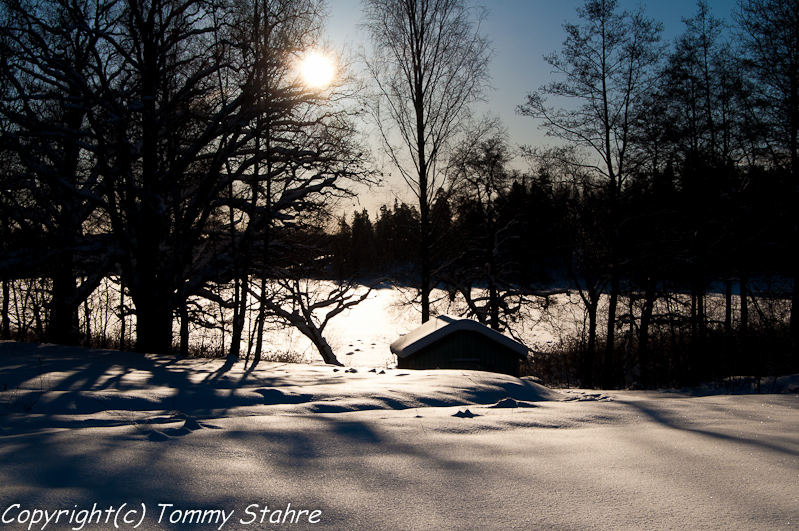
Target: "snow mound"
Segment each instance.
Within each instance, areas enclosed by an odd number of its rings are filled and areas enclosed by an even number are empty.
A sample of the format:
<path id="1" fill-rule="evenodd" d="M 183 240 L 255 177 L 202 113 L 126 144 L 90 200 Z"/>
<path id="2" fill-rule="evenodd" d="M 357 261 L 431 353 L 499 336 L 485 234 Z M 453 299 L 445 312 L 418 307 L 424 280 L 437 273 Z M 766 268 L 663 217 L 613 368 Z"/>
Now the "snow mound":
<path id="1" fill-rule="evenodd" d="M 525 401 L 515 400 L 512 398 L 508 397 L 488 407 L 493 408 L 511 408 L 532 407 L 536 407 L 535 403 Z"/>
<path id="2" fill-rule="evenodd" d="M 186 419 L 183 427 L 188 430 L 193 431 L 198 430 L 203 428 L 203 426 L 196 420 L 198 419 L 191 417 L 193 418 L 188 418 Z"/>
<path id="3" fill-rule="evenodd" d="M 5 389 L 0 398 L 0 413 L 24 414 L 29 425 L 41 417 L 60 419 L 63 427 L 75 426 L 69 419 L 80 417 L 84 425 L 117 425 L 148 421 L 165 415 L 172 422 L 182 421 L 185 433 L 202 428 L 196 418 L 248 416 L 274 413 L 289 414 L 331 414 L 357 411 L 462 406 L 517 407 L 537 402 L 564 400 L 564 395 L 529 379 L 479 371 L 453 370 L 414 371 L 391 369 L 350 368 L 345 371 L 329 366 L 262 362 L 254 366 L 228 359 L 181 359 L 172 357 L 66 347 L 53 345 L 0 342 L 0 389 Z M 163 432 L 170 436 L 186 434 Z"/>

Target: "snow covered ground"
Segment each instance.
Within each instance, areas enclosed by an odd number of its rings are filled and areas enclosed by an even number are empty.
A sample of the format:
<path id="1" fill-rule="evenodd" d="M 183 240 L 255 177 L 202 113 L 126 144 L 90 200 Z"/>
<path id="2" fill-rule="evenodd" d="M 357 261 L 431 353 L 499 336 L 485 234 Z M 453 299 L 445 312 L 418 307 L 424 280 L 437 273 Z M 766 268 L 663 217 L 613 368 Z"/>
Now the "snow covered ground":
<path id="1" fill-rule="evenodd" d="M 799 394 L 697 396 L 688 392 L 607 392 L 549 390 L 531 380 L 471 371 L 408 371 L 368 365 L 355 368 L 262 363 L 253 368 L 223 360 L 179 360 L 167 357 L 0 342 L 0 530 L 161 529 L 492 530 L 524 529 L 669 530 L 673 529 L 766 530 L 799 529 Z"/>

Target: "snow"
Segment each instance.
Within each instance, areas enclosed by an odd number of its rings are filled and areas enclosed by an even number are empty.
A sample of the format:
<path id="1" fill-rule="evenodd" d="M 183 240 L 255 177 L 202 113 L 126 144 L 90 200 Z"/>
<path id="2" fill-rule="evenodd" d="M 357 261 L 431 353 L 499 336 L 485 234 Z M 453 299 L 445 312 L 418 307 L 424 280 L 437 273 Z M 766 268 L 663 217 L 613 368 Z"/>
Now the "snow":
<path id="1" fill-rule="evenodd" d="M 527 356 L 527 347 L 476 321 L 468 319 L 457 319 L 450 316 L 442 315 L 432 319 L 393 342 L 390 346 L 390 351 L 399 357 L 406 358 L 446 336 L 459 331 L 470 331 L 482 334 L 496 342 L 517 353 L 523 358 Z"/>
<path id="2" fill-rule="evenodd" d="M 0 529 L 328 529 L 381 530 L 414 529 L 573 529 L 620 530 L 747 529 L 771 530 L 796 528 L 799 517 L 799 397 L 795 394 L 729 395 L 686 392 L 550 390 L 532 380 L 475 371 L 414 371 L 364 366 L 345 369 L 322 365 L 261 363 L 254 367 L 229 360 L 184 359 L 43 345 L 0 342 Z M 103 513 L 86 524 L 92 510 Z"/>
<path id="3" fill-rule="evenodd" d="M 371 365 L 389 367 L 396 365 L 396 358 L 389 349 L 390 344 L 400 336 L 412 330 L 419 325 L 419 313 L 406 303 L 407 299 L 402 290 L 395 288 L 387 282 L 376 287 L 365 301 L 345 312 L 342 317 L 331 321 L 328 328 L 330 344 L 334 346 L 339 360 L 347 366 Z"/>

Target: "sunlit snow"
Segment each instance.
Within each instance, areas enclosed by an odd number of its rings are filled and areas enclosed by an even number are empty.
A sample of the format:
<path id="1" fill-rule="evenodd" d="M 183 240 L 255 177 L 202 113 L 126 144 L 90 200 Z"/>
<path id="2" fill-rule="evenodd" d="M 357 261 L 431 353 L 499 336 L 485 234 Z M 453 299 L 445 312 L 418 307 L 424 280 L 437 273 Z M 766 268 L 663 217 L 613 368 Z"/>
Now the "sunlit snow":
<path id="1" fill-rule="evenodd" d="M 241 361 L 189 359 L 2 342 L 0 352 L 0 529 L 116 529 L 125 529 L 209 529 L 328 529 L 332 530 L 467 529 L 792 529 L 799 520 L 799 394 L 693 396 L 694 392 L 550 390 L 529 379 L 471 371 L 409 371 L 369 365 L 349 368 L 263 362 L 252 368 Z"/>

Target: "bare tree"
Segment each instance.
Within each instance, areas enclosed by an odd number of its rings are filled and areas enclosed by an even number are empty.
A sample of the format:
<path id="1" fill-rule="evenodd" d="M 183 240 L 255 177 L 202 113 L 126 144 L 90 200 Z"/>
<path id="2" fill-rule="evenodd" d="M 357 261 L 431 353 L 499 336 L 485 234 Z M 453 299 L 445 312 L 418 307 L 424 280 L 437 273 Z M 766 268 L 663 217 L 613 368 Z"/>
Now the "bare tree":
<path id="1" fill-rule="evenodd" d="M 454 151 L 450 161 L 454 194 L 459 222 L 465 233 L 459 250 L 445 282 L 463 297 L 472 314 L 481 322 L 486 323 L 498 331 L 502 328 L 500 320 L 501 308 L 507 308 L 502 288 L 512 271 L 506 257 L 509 240 L 515 235 L 514 226 L 519 220 L 501 218 L 511 183 L 511 174 L 506 168 L 512 156 L 506 133 L 497 120 L 486 120 L 467 134 Z M 473 288 L 483 283 L 487 288 L 487 297 L 473 297 Z"/>
<path id="2" fill-rule="evenodd" d="M 713 325 L 709 323 L 706 293 L 715 274 L 723 273 L 726 287 L 725 334 L 731 338 L 733 309 L 732 278 L 743 279 L 752 243 L 751 232 L 763 230 L 764 225 L 746 219 L 751 208 L 746 207 L 750 177 L 741 168 L 741 162 L 751 155 L 744 152 L 744 101 L 739 71 L 740 60 L 733 53 L 735 46 L 725 39 L 724 23 L 713 16 L 707 2 L 699 0 L 694 17 L 683 19 L 685 30 L 676 40 L 668 55 L 653 99 L 662 105 L 646 119 L 664 133 L 663 153 L 680 184 L 680 207 L 672 210 L 680 213 L 678 222 L 672 222 L 672 238 L 681 241 L 680 251 L 671 253 L 676 259 L 671 269 L 684 272 L 684 285 L 691 293 L 691 315 L 690 320 L 692 341 L 698 346 L 697 365 L 705 361 L 708 368 L 721 365 L 720 359 L 710 363 L 705 345 Z M 664 159 L 653 172 L 664 171 Z M 645 269 L 657 270 L 657 264 L 648 264 Z M 656 243 L 662 249 L 668 245 L 665 241 Z M 668 210 L 664 209 L 659 217 L 668 216 Z M 652 204 L 656 198 L 642 199 Z M 650 212 L 659 210 L 651 204 Z M 633 263 L 633 269 L 643 270 Z"/>
<path id="3" fill-rule="evenodd" d="M 560 225 L 559 234 L 563 239 L 561 243 L 569 252 L 567 267 L 568 275 L 583 304 L 584 316 L 583 342 L 578 357 L 578 371 L 582 387 L 593 387 L 596 383 L 597 349 L 600 302 L 609 282 L 607 271 L 609 259 L 608 232 L 609 228 L 607 208 L 602 208 L 603 197 L 601 184 L 597 184 L 595 174 L 586 169 L 590 165 L 574 144 L 543 149 L 525 148 L 525 155 L 538 178 L 549 184 L 550 201 L 558 205 L 559 215 L 555 223 Z"/>
<path id="4" fill-rule="evenodd" d="M 320 354 L 325 363 L 342 366 L 324 335 L 325 329 L 331 320 L 346 310 L 353 307 L 366 299 L 371 292 L 371 288 L 362 288 L 352 281 L 338 282 L 326 282 L 305 278 L 286 276 L 267 283 L 264 291 L 253 294 L 271 313 L 290 326 L 294 327 L 311 341 Z"/>
<path id="5" fill-rule="evenodd" d="M 508 168 L 514 155 L 506 131 L 498 119 L 489 117 L 471 127 L 454 149 L 449 164 L 449 175 L 455 220 L 452 228 L 445 238 L 451 242 L 447 253 L 449 261 L 439 269 L 438 276 L 449 291 L 451 301 L 458 295 L 465 301 L 468 314 L 496 330 L 505 330 L 517 336 L 514 324 L 522 323 L 526 310 L 560 291 L 537 289 L 529 282 L 521 281 L 530 265 L 517 260 L 514 252 L 525 238 L 528 228 L 522 214 L 514 205 L 514 192 L 527 189 L 519 182 L 524 180 L 520 174 Z"/>
<path id="6" fill-rule="evenodd" d="M 376 94 L 368 106 L 376 122 L 387 154 L 418 200 L 420 215 L 420 243 L 419 256 L 422 323 L 430 319 L 430 293 L 432 289 L 431 260 L 431 207 L 435 192 L 441 184 L 441 170 L 438 165 L 448 144 L 458 132 L 471 104 L 481 98 L 488 79 L 491 52 L 488 40 L 480 34 L 480 24 L 485 12 L 468 6 L 465 0 L 365 0 L 364 5 L 364 24 L 372 38 L 372 56 L 366 60 L 367 70 L 375 82 Z"/>
<path id="7" fill-rule="evenodd" d="M 251 281 L 261 282 L 258 291 L 265 292 L 270 275 L 270 250 L 273 244 L 273 227 L 292 221 L 300 211 L 315 208 L 334 192 L 341 192 L 345 180 L 365 175 L 361 166 L 362 150 L 352 139 L 356 136 L 343 108 L 334 108 L 331 102 L 341 97 L 342 75 L 329 89 L 317 90 L 305 86 L 297 74 L 297 59 L 320 44 L 324 9 L 321 0 L 256 0 L 238 4 L 235 40 L 242 43 L 241 60 L 252 67 L 255 105 L 258 110 L 246 127 L 250 134 L 249 144 L 235 157 L 227 162 L 228 171 L 236 176 L 228 194 L 230 240 L 234 285 L 232 354 L 238 356 Z M 261 303 L 256 319 L 255 358 L 259 357 L 262 349 L 262 334 L 268 308 Z M 227 91 L 238 82 L 234 76 L 221 90 Z"/>
<path id="8" fill-rule="evenodd" d="M 103 178 L 94 171 L 94 153 L 96 139 L 87 124 L 93 104 L 83 99 L 80 85 L 91 85 L 98 49 L 98 32 L 107 29 L 110 7 L 100 4 L 54 0 L 46 6 L 24 0 L 2 0 L 2 52 L 0 56 L 0 77 L 3 89 L 0 111 L 3 123 L 0 140 L 3 153 L 2 200 L 5 238 L 16 240 L 14 249 L 9 248 L 1 266 L 7 278 L 36 274 L 52 278 L 52 288 L 49 298 L 46 340 L 74 345 L 79 341 L 78 308 L 100 282 L 113 255 L 97 214 L 97 205 L 87 198 L 98 191 Z"/>
<path id="9" fill-rule="evenodd" d="M 610 224 L 609 235 L 610 290 L 608 307 L 606 365 L 612 360 L 615 340 L 616 309 L 621 277 L 618 232 L 620 221 L 620 196 L 625 183 L 635 174 L 641 161 L 635 159 L 632 147 L 640 106 L 656 80 L 655 67 L 659 60 L 659 43 L 662 26 L 645 17 L 641 7 L 634 13 L 619 12 L 617 0 L 587 0 L 577 11 L 583 23 L 579 25 L 568 23 L 564 25 L 567 36 L 561 53 L 549 55 L 545 59 L 562 79 L 556 80 L 528 95 L 526 104 L 519 106 L 520 114 L 538 119 L 548 134 L 590 151 L 597 159 L 587 169 L 603 179 Z M 566 100 L 567 106 L 556 108 L 547 105 L 546 96 L 552 96 Z"/>

